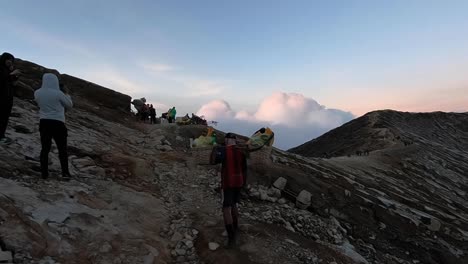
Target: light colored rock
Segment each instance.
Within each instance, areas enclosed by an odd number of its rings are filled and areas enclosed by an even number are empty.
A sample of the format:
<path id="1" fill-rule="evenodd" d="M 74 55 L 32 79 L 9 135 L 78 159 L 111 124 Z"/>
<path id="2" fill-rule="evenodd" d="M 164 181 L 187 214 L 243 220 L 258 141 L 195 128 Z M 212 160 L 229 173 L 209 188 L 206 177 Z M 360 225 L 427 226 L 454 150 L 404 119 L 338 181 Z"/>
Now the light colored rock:
<path id="1" fill-rule="evenodd" d="M 356 251 L 353 245 L 348 242 L 350 241 L 344 241 L 344 242 L 341 246 L 337 247 L 337 249 L 347 256 L 349 257 L 357 263 L 369 264 L 367 263 L 369 263 L 363 256 L 356 252 Z"/>
<path id="2" fill-rule="evenodd" d="M 296 206 L 301 209 L 306 209 L 310 206 L 311 202 L 311 196 L 310 192 L 306 191 L 307 190 L 302 190 L 299 194 L 296 199 Z"/>
<path id="3" fill-rule="evenodd" d="M 88 166 L 90 167 L 85 167 L 80 169 L 81 172 L 89 174 L 95 176 L 100 177 L 104 177 L 106 176 L 105 169 L 102 168 L 97 166 Z"/>
<path id="4" fill-rule="evenodd" d="M 0 251 L 0 262 L 8 261 L 12 261 L 13 260 L 12 253 L 9 251 Z"/>
<path id="5" fill-rule="evenodd" d="M 217 225 L 216 222 L 212 221 L 209 221 L 209 220 L 205 222 L 204 225 L 206 227 L 215 227 Z"/>
<path id="6" fill-rule="evenodd" d="M 186 241 L 185 244 L 187 247 L 188 248 L 190 249 L 193 248 L 194 245 L 192 241 Z"/>
<path id="7" fill-rule="evenodd" d="M 112 250 L 112 246 L 107 242 L 106 242 L 100 247 L 99 251 L 102 253 L 107 253 L 111 251 Z"/>
<path id="8" fill-rule="evenodd" d="M 182 234 L 178 233 L 180 232 L 175 232 L 172 237 L 171 240 L 172 242 L 176 242 L 182 240 L 183 238 Z"/>
<path id="9" fill-rule="evenodd" d="M 95 166 L 95 162 L 89 157 L 84 157 L 86 158 L 74 159 L 72 160 L 72 164 L 78 169 L 90 166 Z"/>
<path id="10" fill-rule="evenodd" d="M 167 145 L 157 145 L 156 148 L 161 151 L 171 151 L 173 150 L 171 146 Z"/>
<path id="11" fill-rule="evenodd" d="M 282 205 L 286 203 L 287 202 L 285 198 L 280 198 L 278 201 L 278 203 Z"/>
<path id="12" fill-rule="evenodd" d="M 282 191 L 283 190 L 285 189 L 287 182 L 287 180 L 285 178 L 281 177 L 279 177 L 273 184 L 274 187 Z"/>
<path id="13" fill-rule="evenodd" d="M 299 246 L 299 244 L 294 241 L 290 239 L 285 239 L 285 242 L 292 244 L 296 246 Z"/>
<path id="14" fill-rule="evenodd" d="M 275 198 L 280 198 L 281 196 L 281 190 L 278 189 L 274 187 L 273 187 L 269 189 L 267 195 L 268 193 L 268 196 Z"/>
<path id="15" fill-rule="evenodd" d="M 295 232 L 295 230 L 292 226 L 290 222 L 286 222 L 285 224 L 285 228 L 288 230 L 293 231 L 291 232 Z"/>
<path id="16" fill-rule="evenodd" d="M 441 227 L 441 225 L 440 221 L 434 218 L 431 218 L 431 221 L 429 225 L 428 224 L 428 229 L 435 232 L 439 231 Z"/>
<path id="17" fill-rule="evenodd" d="M 176 252 L 178 256 L 185 256 L 187 252 L 185 249 L 176 249 Z"/>
<path id="18" fill-rule="evenodd" d="M 214 251 L 218 249 L 219 248 L 219 244 L 214 242 L 209 242 L 208 246 L 211 251 Z"/>

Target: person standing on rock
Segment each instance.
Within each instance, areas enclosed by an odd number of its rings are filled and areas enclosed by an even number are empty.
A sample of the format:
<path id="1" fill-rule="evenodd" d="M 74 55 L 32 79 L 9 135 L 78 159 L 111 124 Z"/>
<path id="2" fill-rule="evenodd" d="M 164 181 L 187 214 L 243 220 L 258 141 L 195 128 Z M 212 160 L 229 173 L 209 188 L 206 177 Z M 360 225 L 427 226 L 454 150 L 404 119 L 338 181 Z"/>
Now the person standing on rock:
<path id="1" fill-rule="evenodd" d="M 14 96 L 13 85 L 16 80 L 17 81 L 20 71 L 14 68 L 14 63 L 15 59 L 13 55 L 9 53 L 3 53 L 0 57 L 0 144 L 7 144 L 11 142 L 10 138 L 6 138 L 5 134 L 11 112 L 13 104 L 13 94 Z"/>
<path id="2" fill-rule="evenodd" d="M 42 179 L 48 178 L 48 155 L 51 149 L 52 139 L 55 141 L 58 149 L 62 172 L 62 177 L 67 180 L 71 178 L 68 166 L 67 141 L 68 132 L 65 123 L 65 109 L 71 109 L 73 104 L 70 96 L 62 92 L 60 89 L 58 77 L 54 74 L 50 73 L 43 74 L 42 87 L 35 92 L 34 97 L 39 107 L 40 125 L 39 127 L 42 147 L 40 157 Z"/>
<path id="3" fill-rule="evenodd" d="M 151 124 L 156 124 L 156 111 L 152 104 L 151 103 L 149 110 L 150 108 L 150 116 Z"/>
<path id="4" fill-rule="evenodd" d="M 238 220 L 239 216 L 237 204 L 240 202 L 240 196 L 241 188 L 246 184 L 247 164 L 246 157 L 242 149 L 236 146 L 237 142 L 235 134 L 231 133 L 227 133 L 225 137 L 225 146 L 220 148 L 215 148 L 215 152 L 221 151 L 223 154 L 218 154 L 215 162 L 212 163 L 220 162 L 222 164 L 221 171 L 221 185 L 223 192 L 223 216 L 226 230 L 228 234 L 228 247 L 234 247 L 239 233 Z"/>

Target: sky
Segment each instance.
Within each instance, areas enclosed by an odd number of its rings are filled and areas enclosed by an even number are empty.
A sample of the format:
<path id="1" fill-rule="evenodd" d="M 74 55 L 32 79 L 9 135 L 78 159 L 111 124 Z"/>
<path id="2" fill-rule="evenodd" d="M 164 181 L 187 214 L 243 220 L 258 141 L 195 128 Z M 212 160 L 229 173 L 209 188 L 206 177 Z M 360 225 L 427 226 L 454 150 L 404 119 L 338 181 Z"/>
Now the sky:
<path id="1" fill-rule="evenodd" d="M 395 0 L 391 1 L 352 0 L 330 1 L 297 0 L 289 1 L 270 0 L 238 1 L 211 0 L 189 1 L 120 1 L 114 0 L 84 1 L 39 1 L 18 0 L 3 2 L 0 10 L 1 50 L 11 52 L 17 57 L 85 79 L 137 98 L 144 97 L 156 106 L 159 113 L 175 105 L 179 114 L 197 113 L 218 121 L 221 128 L 245 134 L 253 133 L 261 126 L 272 126 L 278 131 L 275 145 L 285 149 L 296 146 L 369 111 L 384 109 L 418 112 L 439 111 L 467 112 L 468 105 L 468 1 Z"/>

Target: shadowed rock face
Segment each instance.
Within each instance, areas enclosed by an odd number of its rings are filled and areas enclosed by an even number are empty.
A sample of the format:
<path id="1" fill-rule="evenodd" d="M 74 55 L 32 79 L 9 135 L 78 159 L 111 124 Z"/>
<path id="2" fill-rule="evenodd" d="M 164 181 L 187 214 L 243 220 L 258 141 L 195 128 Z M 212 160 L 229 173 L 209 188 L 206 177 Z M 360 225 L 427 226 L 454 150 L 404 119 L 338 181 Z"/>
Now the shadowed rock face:
<path id="1" fill-rule="evenodd" d="M 304 144 L 287 152 L 277 151 L 273 153 L 274 165 L 265 173 L 271 177 L 282 176 L 288 178 L 289 188 L 297 192 L 304 188 L 313 194 L 311 209 L 320 214 L 331 214 L 348 224 L 353 237 L 373 245 L 377 252 L 393 251 L 409 256 L 419 255 L 418 259 L 425 263 L 467 263 L 468 239 L 468 113 L 405 113 L 393 111 L 375 111 L 348 123 L 310 142 Z M 316 157 L 327 151 L 332 158 L 305 158 L 291 152 Z M 369 156 L 354 156 L 356 150 L 370 149 Z"/>
<path id="2" fill-rule="evenodd" d="M 289 150 L 289 152 L 298 154 L 309 157 L 323 157 L 325 153 L 329 156 L 336 156 L 355 155 L 357 151 L 363 151 L 367 150 L 372 151 L 385 149 L 393 146 L 409 144 L 416 142 L 431 142 L 441 144 L 446 147 L 458 149 L 462 149 L 464 147 L 458 143 L 460 139 L 467 143 L 468 123 L 468 113 L 445 113 L 441 112 L 425 113 L 414 113 L 400 112 L 389 110 L 371 112 L 361 117 L 351 121 L 315 139 Z"/>
<path id="3" fill-rule="evenodd" d="M 91 108 L 103 107 L 124 112 L 130 112 L 130 105 L 131 97 L 129 96 L 81 79 L 65 74 L 61 74 L 56 70 L 52 69 L 48 69 L 39 65 L 26 61 L 17 58 L 14 65 L 23 73 L 16 87 L 16 95 L 21 98 L 28 99 L 33 99 L 35 90 L 41 87 L 42 79 L 42 75 L 45 73 L 54 73 L 58 75 L 61 82 L 69 88 L 69 91 L 78 107 L 93 107 Z"/>

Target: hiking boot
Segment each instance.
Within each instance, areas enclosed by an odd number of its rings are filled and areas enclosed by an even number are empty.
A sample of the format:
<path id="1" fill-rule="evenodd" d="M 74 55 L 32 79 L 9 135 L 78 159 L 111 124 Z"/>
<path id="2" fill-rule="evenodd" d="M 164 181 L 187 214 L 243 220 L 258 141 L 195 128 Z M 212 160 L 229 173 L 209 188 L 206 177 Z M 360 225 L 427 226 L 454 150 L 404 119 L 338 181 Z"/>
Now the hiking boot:
<path id="1" fill-rule="evenodd" d="M 235 249 L 237 246 L 236 240 L 233 238 L 229 238 L 224 247 L 226 249 Z"/>
<path id="2" fill-rule="evenodd" d="M 68 181 L 72 178 L 70 174 L 70 173 L 63 173 L 62 176 L 62 180 Z"/>

